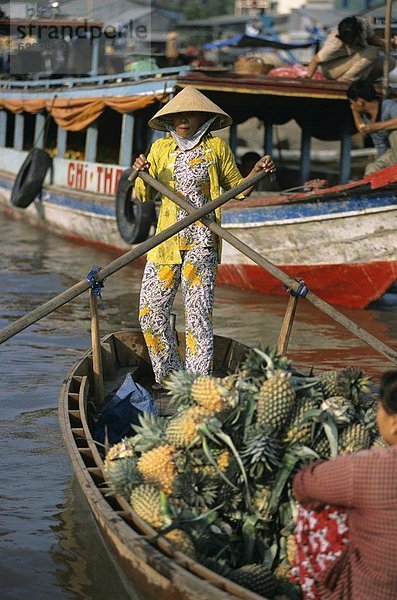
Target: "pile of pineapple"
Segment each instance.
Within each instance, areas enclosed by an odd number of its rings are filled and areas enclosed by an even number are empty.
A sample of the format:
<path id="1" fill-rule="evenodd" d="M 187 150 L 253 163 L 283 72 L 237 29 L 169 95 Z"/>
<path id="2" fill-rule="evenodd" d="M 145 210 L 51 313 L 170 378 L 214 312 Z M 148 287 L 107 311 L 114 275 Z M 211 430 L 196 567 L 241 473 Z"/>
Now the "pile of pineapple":
<path id="1" fill-rule="evenodd" d="M 143 416 L 134 436 L 112 447 L 105 457 L 105 468 L 111 493 L 124 496 L 137 514 L 181 551 L 219 573 L 267 598 L 300 598 L 299 591 L 290 581 L 290 570 L 294 554 L 293 530 L 296 507 L 291 488 L 294 474 L 305 464 L 313 460 L 383 444 L 376 434 L 375 394 L 368 389 L 369 379 L 359 369 L 351 368 L 305 376 L 298 372 L 286 358 L 277 356 L 273 349 L 251 349 L 237 372 L 224 378 L 201 376 L 188 372 L 176 372 L 168 379 L 167 389 L 176 409 L 173 417 Z"/>

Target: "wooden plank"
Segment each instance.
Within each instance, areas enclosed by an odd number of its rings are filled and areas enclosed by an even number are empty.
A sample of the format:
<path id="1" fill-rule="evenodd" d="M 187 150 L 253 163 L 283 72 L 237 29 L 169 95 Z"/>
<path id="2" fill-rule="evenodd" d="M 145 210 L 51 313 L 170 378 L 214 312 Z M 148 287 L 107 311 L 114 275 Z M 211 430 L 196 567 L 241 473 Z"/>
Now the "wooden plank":
<path id="1" fill-rule="evenodd" d="M 14 141 L 13 146 L 15 150 L 23 150 L 24 134 L 24 114 L 20 113 L 15 115 L 14 130 Z"/>
<path id="2" fill-rule="evenodd" d="M 291 333 L 299 296 L 289 296 L 288 302 L 282 325 L 280 331 L 277 346 L 277 352 L 280 356 L 284 356 L 286 354 Z"/>
<path id="3" fill-rule="evenodd" d="M 98 131 L 98 125 L 97 121 L 93 122 L 87 129 L 86 133 L 85 156 L 85 161 L 90 162 L 95 162 L 96 160 L 97 151 Z"/>
<path id="4" fill-rule="evenodd" d="M 7 112 L 4 110 L 0 110 L 0 147 L 5 147 L 6 145 L 6 139 L 7 119 Z"/>
<path id="5" fill-rule="evenodd" d="M 34 139 L 35 143 L 35 147 L 42 149 L 44 148 L 44 137 L 45 129 L 46 117 L 45 113 L 41 112 L 37 114 L 36 113 L 35 124 Z"/>
<path id="6" fill-rule="evenodd" d="M 124 113 L 122 120 L 122 127 L 120 144 L 119 157 L 119 165 L 127 167 L 131 166 L 132 158 L 133 137 L 134 131 L 134 117 L 133 113 Z"/>
<path id="7" fill-rule="evenodd" d="M 102 362 L 103 376 L 108 379 L 111 379 L 115 377 L 116 369 L 116 363 L 117 357 L 113 337 L 111 340 L 106 342 L 101 342 L 102 356 Z"/>
<path id="8" fill-rule="evenodd" d="M 98 305 L 98 298 L 93 294 L 93 290 L 89 289 L 89 296 L 91 319 L 91 334 L 92 346 L 93 368 L 93 374 L 95 394 L 97 400 L 97 404 L 100 409 L 104 405 L 104 388 L 102 362 L 102 355 L 99 324 Z"/>
<path id="9" fill-rule="evenodd" d="M 67 131 L 61 127 L 59 125 L 57 128 L 57 157 L 60 158 L 64 158 L 66 153 L 67 145 Z"/>

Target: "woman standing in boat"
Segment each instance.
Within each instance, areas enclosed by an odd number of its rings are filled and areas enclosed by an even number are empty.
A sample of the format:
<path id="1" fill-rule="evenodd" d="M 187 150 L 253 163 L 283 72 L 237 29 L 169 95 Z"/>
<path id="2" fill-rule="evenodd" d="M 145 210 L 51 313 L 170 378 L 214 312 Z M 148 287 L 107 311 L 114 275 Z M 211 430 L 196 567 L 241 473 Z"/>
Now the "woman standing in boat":
<path id="1" fill-rule="evenodd" d="M 301 505 L 296 528 L 297 556 L 294 571 L 298 582 L 301 586 L 304 600 L 395 600 L 397 596 L 397 522 L 395 516 L 397 509 L 397 371 L 388 371 L 382 376 L 377 417 L 377 423 L 380 435 L 390 447 L 365 450 L 326 461 L 309 465 L 297 474 L 294 481 L 294 490 L 296 498 Z"/>
<path id="2" fill-rule="evenodd" d="M 141 290 L 139 319 L 151 359 L 156 381 L 160 386 L 169 373 L 183 368 L 170 324 L 171 309 L 178 288 L 181 283 L 185 309 L 186 351 L 186 369 L 201 374 L 209 374 L 212 369 L 213 345 L 212 317 L 215 279 L 220 255 L 220 241 L 209 229 L 198 221 L 150 251 L 144 272 Z M 147 159 L 142 153 L 136 160 L 132 168 L 140 170 L 148 169 L 152 176 L 182 195 L 197 208 L 219 197 L 221 187 L 224 191 L 233 188 L 244 180 L 237 167 L 230 147 L 220 138 L 212 136 L 211 131 L 229 126 L 232 122 L 231 117 L 196 89 L 189 86 L 179 93 L 148 122 L 151 127 L 171 135 L 154 142 Z M 158 222 L 157 234 L 184 217 L 186 213 L 163 195 Z M 135 186 L 137 198 L 142 201 L 152 200 L 156 192 L 139 177 Z M 253 166 L 250 176 L 263 169 L 267 172 L 275 172 L 274 162 L 266 155 Z M 216 209 L 207 217 L 220 223 L 220 209 Z M 248 188 L 239 198 L 244 198 L 250 194 L 253 188 Z"/>

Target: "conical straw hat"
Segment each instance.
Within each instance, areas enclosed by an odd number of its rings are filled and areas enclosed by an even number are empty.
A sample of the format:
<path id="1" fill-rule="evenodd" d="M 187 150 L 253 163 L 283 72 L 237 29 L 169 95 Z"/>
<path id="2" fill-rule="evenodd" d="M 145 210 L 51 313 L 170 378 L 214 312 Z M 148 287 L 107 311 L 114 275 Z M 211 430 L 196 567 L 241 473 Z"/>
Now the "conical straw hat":
<path id="1" fill-rule="evenodd" d="M 226 127 L 232 124 L 232 118 L 208 98 L 192 86 L 187 86 L 181 91 L 169 102 L 154 115 L 148 122 L 149 126 L 156 130 L 167 131 L 166 123 L 168 117 L 177 113 L 184 112 L 192 112 L 190 111 L 209 113 L 216 116 L 215 120 L 211 125 L 209 130 L 218 130 Z"/>

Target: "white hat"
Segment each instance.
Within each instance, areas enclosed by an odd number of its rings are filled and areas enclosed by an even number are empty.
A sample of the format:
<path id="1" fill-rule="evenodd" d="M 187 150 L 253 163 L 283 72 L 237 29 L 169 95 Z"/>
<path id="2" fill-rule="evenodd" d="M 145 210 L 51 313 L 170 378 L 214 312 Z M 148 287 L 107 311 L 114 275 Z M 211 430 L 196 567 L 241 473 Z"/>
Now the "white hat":
<path id="1" fill-rule="evenodd" d="M 192 86 L 187 86 L 182 90 L 169 102 L 154 115 L 148 122 L 149 126 L 156 130 L 167 131 L 166 123 L 167 117 L 182 112 L 199 112 L 208 113 L 217 117 L 208 130 L 218 130 L 227 127 L 232 124 L 232 118 L 208 98 Z"/>

